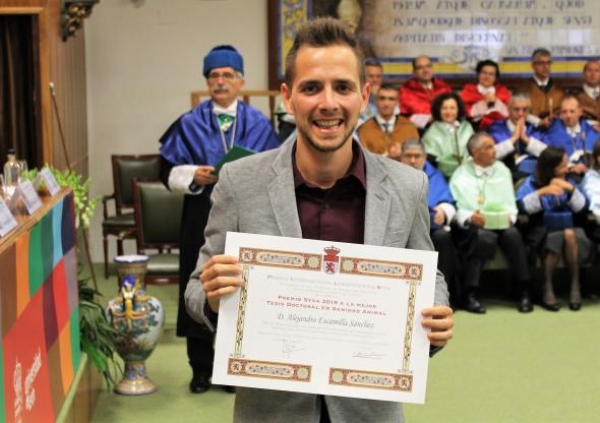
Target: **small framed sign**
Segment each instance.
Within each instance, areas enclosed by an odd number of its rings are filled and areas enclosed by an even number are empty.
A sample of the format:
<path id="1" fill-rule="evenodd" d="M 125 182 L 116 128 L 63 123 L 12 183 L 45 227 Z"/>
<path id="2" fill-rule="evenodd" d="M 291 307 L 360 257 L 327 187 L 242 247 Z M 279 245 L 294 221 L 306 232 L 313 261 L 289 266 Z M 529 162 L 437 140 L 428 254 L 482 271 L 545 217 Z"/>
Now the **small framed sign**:
<path id="1" fill-rule="evenodd" d="M 8 206 L 1 197 L 0 200 L 0 237 L 4 236 L 16 227 L 18 224 L 15 218 L 11 212 Z"/>
<path id="2" fill-rule="evenodd" d="M 40 182 L 43 181 L 45 184 L 51 196 L 53 196 L 60 192 L 61 187 L 58 184 L 54 176 L 48 167 L 44 167 L 39 173 L 34 183 L 35 187 L 38 187 Z"/>
<path id="3" fill-rule="evenodd" d="M 18 195 L 17 192 L 22 197 L 26 207 L 27 211 L 30 215 L 39 209 L 42 205 L 40 198 L 36 190 L 32 185 L 31 181 L 23 181 L 17 188 L 14 195 Z"/>

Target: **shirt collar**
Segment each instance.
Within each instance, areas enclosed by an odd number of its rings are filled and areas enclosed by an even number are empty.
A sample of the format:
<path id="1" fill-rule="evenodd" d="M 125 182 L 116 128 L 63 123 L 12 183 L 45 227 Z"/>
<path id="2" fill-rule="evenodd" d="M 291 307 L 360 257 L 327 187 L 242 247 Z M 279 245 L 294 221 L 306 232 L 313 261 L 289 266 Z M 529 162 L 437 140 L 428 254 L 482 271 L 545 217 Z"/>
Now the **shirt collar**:
<path id="1" fill-rule="evenodd" d="M 572 127 L 566 127 L 566 129 L 567 133 L 571 136 L 577 136 L 581 131 L 581 127 L 579 123 Z"/>
<path id="2" fill-rule="evenodd" d="M 539 79 L 534 75 L 533 74 L 533 79 L 536 81 L 537 85 L 541 86 L 545 86 L 549 84 L 550 80 L 550 78 L 549 78 L 544 81 L 542 81 Z"/>
<path id="3" fill-rule="evenodd" d="M 452 122 L 454 123 L 449 123 L 442 121 L 442 126 L 452 133 L 454 133 L 459 126 L 460 126 L 460 122 L 458 121 Z"/>
<path id="4" fill-rule="evenodd" d="M 213 102 L 213 113 L 216 115 L 225 114 L 235 118 L 237 114 L 237 110 L 238 100 L 236 99 L 235 101 L 226 108 L 222 107 L 217 104 Z"/>
<path id="5" fill-rule="evenodd" d="M 339 179 L 344 179 L 351 176 L 355 177 L 361 184 L 366 191 L 366 171 L 364 155 L 360 146 L 355 141 L 351 141 L 352 145 L 353 157 L 350 169 L 344 177 Z M 299 171 L 297 166 L 295 153 L 296 151 L 296 145 L 293 146 L 292 153 L 292 159 L 294 183 L 295 188 L 305 185 L 311 187 L 316 187 L 306 180 Z"/>
<path id="6" fill-rule="evenodd" d="M 381 115 L 377 114 L 375 118 L 379 125 L 388 124 L 390 125 L 390 129 L 393 128 L 394 125 L 396 120 L 396 116 L 392 116 L 389 120 L 384 119 Z"/>
<path id="7" fill-rule="evenodd" d="M 487 87 L 482 86 L 484 85 L 478 84 L 477 87 L 478 92 L 483 95 L 488 94 L 495 94 L 496 91 L 495 86 Z"/>
<path id="8" fill-rule="evenodd" d="M 475 175 L 478 177 L 488 177 L 492 175 L 493 173 L 493 165 L 485 167 L 480 166 L 474 163 L 473 162 L 475 170 Z"/>
<path id="9" fill-rule="evenodd" d="M 600 93 L 600 86 L 595 88 L 588 86 L 590 85 L 584 84 L 583 87 L 584 92 L 590 97 L 594 99 L 596 99 Z"/>

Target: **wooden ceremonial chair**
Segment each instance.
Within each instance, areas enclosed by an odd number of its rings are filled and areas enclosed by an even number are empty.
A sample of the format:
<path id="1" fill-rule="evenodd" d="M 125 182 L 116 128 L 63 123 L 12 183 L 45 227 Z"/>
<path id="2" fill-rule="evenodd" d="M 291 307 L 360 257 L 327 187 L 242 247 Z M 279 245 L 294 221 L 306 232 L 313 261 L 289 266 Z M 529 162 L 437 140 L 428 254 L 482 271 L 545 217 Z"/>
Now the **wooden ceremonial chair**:
<path id="1" fill-rule="evenodd" d="M 103 218 L 102 227 L 104 262 L 105 278 L 108 278 L 108 236 L 116 236 L 117 254 L 124 255 L 123 244 L 124 239 L 136 239 L 136 228 L 133 210 L 133 198 L 132 187 L 133 179 L 137 177 L 155 179 L 159 178 L 160 155 L 156 154 L 148 155 L 111 155 L 114 193 L 103 197 Z M 108 205 L 110 201 L 114 201 L 114 212 L 110 214 Z"/>
<path id="2" fill-rule="evenodd" d="M 149 258 L 145 280 L 147 284 L 178 283 L 179 277 L 179 250 L 181 219 L 184 197 L 182 193 L 175 193 L 167 189 L 161 181 L 155 180 L 141 180 L 135 179 L 133 186 L 134 210 L 136 229 L 137 250 L 138 254 L 146 254 Z"/>

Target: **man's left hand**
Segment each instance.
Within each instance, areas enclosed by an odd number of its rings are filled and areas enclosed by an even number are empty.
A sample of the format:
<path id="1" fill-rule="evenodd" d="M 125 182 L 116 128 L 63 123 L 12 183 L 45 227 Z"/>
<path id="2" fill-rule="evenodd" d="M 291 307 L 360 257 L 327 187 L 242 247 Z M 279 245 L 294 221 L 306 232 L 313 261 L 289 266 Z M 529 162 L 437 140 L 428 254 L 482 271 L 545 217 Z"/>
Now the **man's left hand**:
<path id="1" fill-rule="evenodd" d="M 422 314 L 423 318 L 422 325 L 425 328 L 431 329 L 431 331 L 428 335 L 431 345 L 438 347 L 444 347 L 453 336 L 453 331 L 452 329 L 454 325 L 453 312 L 451 308 L 447 306 L 435 306 L 433 307 L 422 310 Z"/>

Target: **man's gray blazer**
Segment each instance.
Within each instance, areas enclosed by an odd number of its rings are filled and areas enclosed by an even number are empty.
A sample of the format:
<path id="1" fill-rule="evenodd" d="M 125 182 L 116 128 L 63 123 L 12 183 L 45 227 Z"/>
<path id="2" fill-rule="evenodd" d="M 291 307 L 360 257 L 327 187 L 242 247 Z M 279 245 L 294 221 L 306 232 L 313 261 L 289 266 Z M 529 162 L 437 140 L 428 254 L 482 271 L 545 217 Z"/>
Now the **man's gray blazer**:
<path id="1" fill-rule="evenodd" d="M 185 293 L 186 307 L 193 318 L 213 328 L 203 312 L 205 297 L 199 278 L 199 269 L 211 256 L 223 253 L 227 231 L 302 238 L 296 202 L 292 163 L 293 142 L 287 142 L 279 149 L 258 154 L 229 164 L 223 167 L 211 198 L 213 205 L 205 232 L 206 243 L 201 250 L 197 268 L 192 274 Z M 426 174 L 384 157 L 374 155 L 364 150 L 367 183 L 364 244 L 426 250 L 434 250 L 429 234 L 429 214 L 427 206 L 428 187 Z M 238 388 L 235 402 L 234 422 L 252 422 L 319 423 L 320 403 L 315 395 L 245 388 Z M 388 402 L 335 397 L 325 397 L 331 422 L 403 422 L 401 404 Z M 448 290 L 442 274 L 438 271 L 435 292 L 435 305 L 448 305 Z"/>

